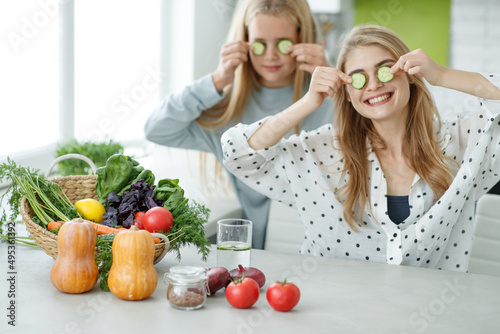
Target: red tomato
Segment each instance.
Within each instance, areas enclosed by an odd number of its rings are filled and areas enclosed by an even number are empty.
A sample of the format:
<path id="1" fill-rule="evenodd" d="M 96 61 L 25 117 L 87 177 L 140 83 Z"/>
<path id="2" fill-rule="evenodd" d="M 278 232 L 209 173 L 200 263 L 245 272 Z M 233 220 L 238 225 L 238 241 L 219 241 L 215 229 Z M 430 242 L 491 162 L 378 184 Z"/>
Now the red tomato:
<path id="1" fill-rule="evenodd" d="M 266 297 L 271 307 L 278 311 L 286 312 L 292 309 L 299 302 L 300 296 L 300 290 L 295 284 L 291 283 L 287 283 L 286 279 L 282 282 L 275 282 L 271 284 L 268 288 L 266 292 Z"/>
<path id="2" fill-rule="evenodd" d="M 139 211 L 134 214 L 134 218 L 135 222 L 134 225 L 135 225 L 140 229 L 144 229 L 143 223 L 142 221 L 145 214 L 145 212 Z"/>
<path id="3" fill-rule="evenodd" d="M 243 280 L 237 279 L 227 285 L 225 292 L 226 298 L 230 304 L 234 307 L 242 309 L 250 307 L 255 304 L 259 297 L 260 291 L 258 283 L 254 279 L 250 278 L 244 278 Z"/>
<path id="4" fill-rule="evenodd" d="M 151 233 L 162 232 L 166 233 L 172 228 L 173 224 L 173 217 L 170 211 L 163 207 L 155 207 L 148 210 L 145 214 L 142 220 L 143 225 L 145 230 L 149 231 Z"/>

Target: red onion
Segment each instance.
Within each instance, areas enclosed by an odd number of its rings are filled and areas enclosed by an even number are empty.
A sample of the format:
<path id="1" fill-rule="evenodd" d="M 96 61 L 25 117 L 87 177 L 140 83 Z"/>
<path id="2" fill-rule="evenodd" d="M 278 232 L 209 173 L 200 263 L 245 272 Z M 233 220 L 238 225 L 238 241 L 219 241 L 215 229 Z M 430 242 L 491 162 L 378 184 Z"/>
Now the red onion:
<path id="1" fill-rule="evenodd" d="M 232 279 L 236 278 L 239 279 L 243 276 L 243 274 L 247 277 L 254 279 L 258 284 L 260 289 L 265 283 L 266 279 L 264 273 L 258 269 L 257 268 L 249 267 L 244 268 L 242 265 L 238 265 L 238 268 L 231 270 L 229 273 Z"/>
<path id="2" fill-rule="evenodd" d="M 227 269 L 223 267 L 214 267 L 207 270 L 208 282 L 208 294 L 211 295 L 215 294 L 219 290 L 225 287 L 229 283 L 230 275 Z"/>

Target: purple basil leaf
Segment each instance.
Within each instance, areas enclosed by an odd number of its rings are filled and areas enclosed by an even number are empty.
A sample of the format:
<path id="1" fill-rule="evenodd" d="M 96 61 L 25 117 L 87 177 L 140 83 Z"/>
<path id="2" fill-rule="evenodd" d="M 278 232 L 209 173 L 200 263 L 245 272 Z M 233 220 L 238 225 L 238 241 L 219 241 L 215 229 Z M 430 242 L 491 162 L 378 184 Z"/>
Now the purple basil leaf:
<path id="1" fill-rule="evenodd" d="M 152 197 L 147 197 L 146 199 L 146 203 L 147 209 L 150 209 L 154 207 L 157 207 L 158 205 Z"/>
<path id="2" fill-rule="evenodd" d="M 127 218 L 122 222 L 122 226 L 126 228 L 128 228 L 134 225 L 134 213 L 131 211 Z"/>
<path id="3" fill-rule="evenodd" d="M 108 194 L 106 201 L 106 207 L 108 207 L 109 209 L 110 206 L 115 207 L 119 205 L 121 201 L 121 196 L 117 195 L 118 194 L 114 191 L 112 191 L 112 192 Z"/>

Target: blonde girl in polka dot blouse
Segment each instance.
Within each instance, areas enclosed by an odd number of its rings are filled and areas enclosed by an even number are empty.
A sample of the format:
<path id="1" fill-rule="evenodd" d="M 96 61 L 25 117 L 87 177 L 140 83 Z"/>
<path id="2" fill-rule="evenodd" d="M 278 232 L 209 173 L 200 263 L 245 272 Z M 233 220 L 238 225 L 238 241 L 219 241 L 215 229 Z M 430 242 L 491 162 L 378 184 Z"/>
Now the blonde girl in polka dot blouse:
<path id="1" fill-rule="evenodd" d="M 222 138 L 225 165 L 232 173 L 259 192 L 296 208 L 304 224 L 305 236 L 300 252 L 306 254 L 461 271 L 467 271 L 473 231 L 475 202 L 497 183 L 500 172 L 500 160 L 496 158 L 500 153 L 500 77 L 450 69 L 436 63 L 422 50 L 410 51 L 397 35 L 387 28 L 376 26 L 358 26 L 345 37 L 336 68 L 319 67 L 314 71 L 308 94 L 282 112 L 249 125 L 239 124 L 225 132 Z M 423 79 L 430 84 L 460 91 L 471 95 L 450 119 L 441 119 Z M 334 98 L 335 122 L 284 140 L 285 134 L 328 98 Z M 364 78 L 364 85 L 353 84 L 353 74 L 357 81 Z"/>

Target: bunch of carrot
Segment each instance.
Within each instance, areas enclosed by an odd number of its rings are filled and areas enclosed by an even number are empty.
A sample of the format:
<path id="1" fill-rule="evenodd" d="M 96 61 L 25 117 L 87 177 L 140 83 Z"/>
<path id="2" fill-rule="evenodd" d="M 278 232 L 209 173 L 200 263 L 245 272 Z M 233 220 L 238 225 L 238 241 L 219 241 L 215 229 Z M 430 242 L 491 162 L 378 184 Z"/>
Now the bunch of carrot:
<path id="1" fill-rule="evenodd" d="M 129 229 L 125 228 L 114 228 L 90 221 L 87 222 L 91 223 L 96 229 L 98 235 L 117 234 L 122 231 L 127 230 Z M 48 231 L 58 230 L 60 227 L 64 222 L 60 221 L 51 221 L 47 226 Z M 160 238 L 154 237 L 155 244 L 161 243 L 160 242 Z"/>

